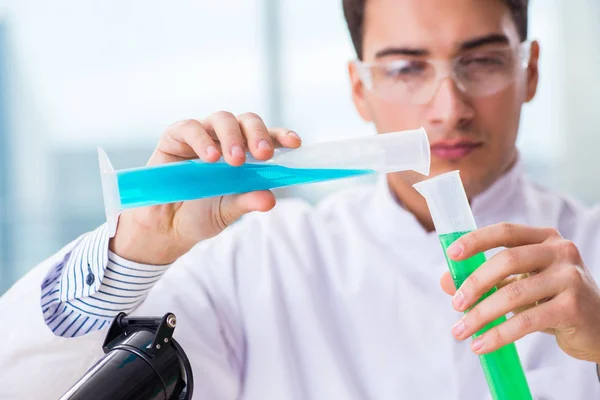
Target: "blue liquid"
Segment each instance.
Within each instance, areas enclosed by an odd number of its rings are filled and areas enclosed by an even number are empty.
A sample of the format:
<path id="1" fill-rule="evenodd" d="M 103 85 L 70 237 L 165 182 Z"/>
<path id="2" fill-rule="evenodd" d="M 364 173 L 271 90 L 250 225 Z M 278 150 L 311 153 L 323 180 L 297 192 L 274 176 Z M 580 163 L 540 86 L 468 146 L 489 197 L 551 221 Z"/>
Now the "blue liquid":
<path id="1" fill-rule="evenodd" d="M 360 176 L 374 172 L 373 170 L 321 169 L 303 169 L 289 168 L 273 164 L 245 164 L 236 168 L 223 162 L 211 163 L 206 163 L 196 160 L 182 162 L 152 167 L 117 171 L 117 179 L 122 209 L 156 205 L 224 195 L 271 189 L 286 186 Z"/>

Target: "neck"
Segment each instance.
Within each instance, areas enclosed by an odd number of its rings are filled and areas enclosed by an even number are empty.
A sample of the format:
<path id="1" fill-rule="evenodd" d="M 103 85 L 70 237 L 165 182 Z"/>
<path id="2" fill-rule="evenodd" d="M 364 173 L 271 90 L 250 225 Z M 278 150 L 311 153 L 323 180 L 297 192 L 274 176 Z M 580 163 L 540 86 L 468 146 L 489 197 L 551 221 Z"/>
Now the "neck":
<path id="1" fill-rule="evenodd" d="M 417 174 L 409 172 L 397 173 L 388 174 L 387 177 L 389 188 L 392 195 L 406 210 L 413 214 L 422 226 L 428 232 L 433 232 L 435 229 L 425 198 L 418 193 L 411 185 L 418 182 L 423 178 L 417 178 L 417 175 L 405 175 L 408 174 Z M 478 187 L 469 189 L 467 188 L 467 195 L 469 198 L 469 202 L 471 202 L 472 197 L 484 191 L 488 188 L 498 179 L 514 167 L 517 161 L 517 155 L 516 151 L 514 155 L 500 172 L 489 177 Z"/>

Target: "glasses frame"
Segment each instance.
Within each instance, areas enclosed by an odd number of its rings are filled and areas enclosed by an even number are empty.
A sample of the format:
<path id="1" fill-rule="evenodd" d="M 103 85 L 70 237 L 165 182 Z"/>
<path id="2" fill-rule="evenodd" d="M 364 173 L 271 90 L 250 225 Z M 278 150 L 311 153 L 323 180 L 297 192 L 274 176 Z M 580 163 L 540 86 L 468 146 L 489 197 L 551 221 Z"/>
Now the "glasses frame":
<path id="1" fill-rule="evenodd" d="M 460 78 L 457 76 L 455 66 L 457 62 L 464 55 L 457 55 L 450 60 L 433 58 L 421 59 L 434 66 L 436 73 L 436 81 L 434 85 L 435 89 L 432 93 L 431 97 L 428 101 L 416 102 L 416 104 L 425 104 L 429 102 L 438 91 L 442 81 L 450 78 L 461 92 L 468 95 L 467 90 L 462 83 Z M 351 61 L 355 65 L 359 78 L 366 89 L 373 93 L 377 93 L 373 84 L 372 73 L 371 68 L 380 66 L 393 67 L 394 65 L 405 64 L 407 60 L 394 60 L 387 62 L 367 62 L 356 59 Z M 529 40 L 521 42 L 517 48 L 517 56 L 522 69 L 527 69 L 530 63 L 531 51 L 533 41 Z M 505 88 L 517 78 L 516 74 L 508 83 L 507 81 L 507 85 L 493 92 L 480 96 L 473 97 L 486 97 L 491 96 L 499 92 Z"/>

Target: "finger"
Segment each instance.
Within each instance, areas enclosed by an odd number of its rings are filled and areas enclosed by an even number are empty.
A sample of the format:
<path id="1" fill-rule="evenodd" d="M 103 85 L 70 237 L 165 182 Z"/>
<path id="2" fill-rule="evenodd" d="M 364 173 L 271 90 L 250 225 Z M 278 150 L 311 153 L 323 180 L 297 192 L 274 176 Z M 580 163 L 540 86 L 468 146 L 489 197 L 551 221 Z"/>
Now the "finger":
<path id="1" fill-rule="evenodd" d="M 495 287 L 498 289 L 500 289 L 514 282 L 519 281 L 533 275 L 535 273 L 525 273 L 527 274 L 523 274 L 511 276 L 507 278 L 501 282 Z M 517 309 L 512 310 L 513 313 L 517 313 L 525 311 L 525 310 L 530 308 L 536 304 L 530 304 L 523 306 L 515 308 Z"/>
<path id="2" fill-rule="evenodd" d="M 562 287 L 550 272 L 543 272 L 531 276 L 525 279 L 517 280 L 503 287 L 488 297 L 483 300 L 464 315 L 462 319 L 456 323 L 452 329 L 453 335 L 458 339 L 463 340 L 473 335 L 489 323 L 513 311 L 523 307 L 533 305 L 538 301 L 552 297 L 560 292 Z"/>
<path id="3" fill-rule="evenodd" d="M 150 165 L 155 165 L 195 158 L 200 158 L 205 161 L 213 162 L 219 159 L 220 155 L 217 145 L 200 122 L 195 120 L 184 120 L 176 123 L 170 126 L 163 135 L 158 145 L 156 150 L 148 163 Z"/>
<path id="4" fill-rule="evenodd" d="M 556 313 L 552 310 L 554 306 L 552 300 L 529 309 L 512 317 L 505 322 L 494 327 L 482 335 L 475 339 L 471 345 L 473 351 L 477 354 L 485 354 L 494 351 L 523 337 L 528 334 L 539 331 L 542 331 L 556 325 L 557 321 Z"/>
<path id="5" fill-rule="evenodd" d="M 302 141 L 298 134 L 295 132 L 285 128 L 272 128 L 268 130 L 276 147 L 295 148 L 301 147 Z"/>
<path id="6" fill-rule="evenodd" d="M 447 255 L 454 260 L 464 260 L 477 254 L 494 248 L 503 247 L 514 247 L 532 244 L 539 244 L 550 238 L 561 237 L 556 230 L 548 228 L 536 228 L 522 225 L 506 223 L 502 223 L 485 227 L 466 234 L 454 242 L 447 250 Z"/>
<path id="7" fill-rule="evenodd" d="M 454 282 L 450 272 L 446 271 L 440 279 L 440 284 L 444 292 L 452 296 L 455 294 L 456 290 Z M 524 274 L 522 275 L 509 277 L 498 284 L 497 287 L 499 289 L 515 281 L 522 279 L 521 277 L 525 277 L 529 274 Z"/>
<path id="8" fill-rule="evenodd" d="M 236 195 L 224 196 L 220 203 L 218 213 L 218 222 L 223 229 L 230 225 L 249 212 L 256 211 L 265 212 L 270 210 L 275 206 L 276 200 L 272 192 L 268 191 L 257 191 Z"/>
<path id="9" fill-rule="evenodd" d="M 456 293 L 456 288 L 452 277 L 450 271 L 445 271 L 440 279 L 440 284 L 444 292 L 452 296 Z M 509 284 L 517 280 L 522 276 L 527 276 L 525 275 L 510 277 L 501 282 L 497 286 L 498 289 Z"/>
<path id="10" fill-rule="evenodd" d="M 450 295 L 454 295 L 456 291 L 455 285 L 451 275 L 450 272 L 446 271 L 442 276 L 440 280 L 440 284 L 444 292 Z"/>
<path id="11" fill-rule="evenodd" d="M 514 282 L 516 282 L 527 278 L 533 275 L 530 273 L 526 273 L 528 274 L 523 274 L 511 276 L 500 282 L 495 288 L 500 289 Z M 522 312 L 536 305 L 534 304 L 529 304 L 510 310 L 514 313 L 517 313 Z"/>
<path id="12" fill-rule="evenodd" d="M 527 278 L 529 276 L 529 272 L 528 274 L 524 274 L 513 276 L 511 276 L 502 281 L 496 285 L 497 289 L 499 289 L 510 284 L 519 280 Z"/>
<path id="13" fill-rule="evenodd" d="M 244 163 L 246 158 L 245 153 L 246 145 L 246 141 L 243 135 L 238 121 L 233 114 L 226 112 L 218 112 L 208 117 L 207 122 L 214 131 L 217 138 L 221 145 L 222 152 L 226 162 L 231 165 L 238 166 Z"/>
<path id="14" fill-rule="evenodd" d="M 237 117 L 241 130 L 250 151 L 255 158 L 262 160 L 268 159 L 272 157 L 274 148 L 273 141 L 266 126 L 261 118 L 257 115 L 253 113 L 246 113 Z"/>
<path id="15" fill-rule="evenodd" d="M 473 305 L 486 293 L 496 286 L 502 281 L 512 275 L 527 273 L 543 269 L 549 266 L 555 261 L 556 257 L 549 244 L 540 244 L 536 245 L 529 245 L 503 250 L 484 263 L 471 274 L 463 283 L 454 296 L 453 301 L 453 306 L 459 311 L 464 311 Z"/>

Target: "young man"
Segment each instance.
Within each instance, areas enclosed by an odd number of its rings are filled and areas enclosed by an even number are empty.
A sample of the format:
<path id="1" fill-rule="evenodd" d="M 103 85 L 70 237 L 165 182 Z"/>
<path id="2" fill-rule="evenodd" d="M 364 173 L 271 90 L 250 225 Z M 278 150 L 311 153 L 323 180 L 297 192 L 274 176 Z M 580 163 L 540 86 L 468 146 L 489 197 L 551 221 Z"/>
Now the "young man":
<path id="1" fill-rule="evenodd" d="M 349 66 L 354 101 L 359 114 L 381 133 L 425 126 L 432 144 L 432 176 L 459 169 L 480 229 L 462 238 L 448 252 L 457 261 L 486 250 L 491 257 L 455 294 L 425 202 L 411 186 L 423 178 L 414 173 L 389 174 L 378 185 L 336 194 L 313 209 L 298 201 L 284 201 L 267 214 L 252 214 L 230 228 L 226 227 L 250 211 L 268 211 L 276 205 L 272 193 L 262 192 L 136 210 L 122 214 L 116 236 L 109 241 L 105 226 L 80 238 L 31 272 L 2 299 L 1 310 L 11 325 L 3 329 L 13 343 L 0 349 L 0 390 L 15 398 L 50 398 L 61 394 L 98 358 L 106 326 L 118 311 L 155 316 L 171 310 L 179 317 L 176 336 L 188 354 L 194 369 L 197 399 L 491 399 L 477 356 L 516 341 L 534 399 L 591 399 L 600 396 L 595 363 L 600 362 L 600 293 L 591 275 L 600 271 L 599 214 L 531 185 L 523 175 L 515 145 L 522 105 L 533 98 L 537 89 L 539 44 L 527 42 L 527 0 L 344 0 L 343 5 L 359 60 Z M 275 146 L 299 147 L 299 136 L 286 129 L 268 129 L 258 115 L 220 112 L 200 121 L 184 121 L 169 127 L 148 163 L 157 164 L 197 157 L 210 162 L 222 156 L 233 165 L 243 164 L 246 149 L 259 159 L 269 159 Z M 517 314 L 472 343 L 468 338 L 486 323 L 514 310 Z M 505 286 L 462 317 L 462 313 L 494 285 Z M 441 275 L 443 288 L 453 295 L 452 305 L 435 283 Z"/>

